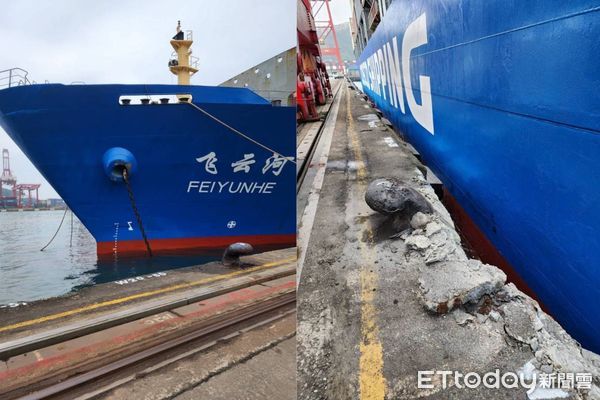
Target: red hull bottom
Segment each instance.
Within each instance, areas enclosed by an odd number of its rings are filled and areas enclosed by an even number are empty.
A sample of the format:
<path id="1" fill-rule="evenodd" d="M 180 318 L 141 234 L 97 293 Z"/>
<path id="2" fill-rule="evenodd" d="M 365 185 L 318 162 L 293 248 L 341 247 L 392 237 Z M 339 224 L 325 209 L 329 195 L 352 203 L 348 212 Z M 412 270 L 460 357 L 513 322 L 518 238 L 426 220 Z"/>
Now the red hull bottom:
<path id="1" fill-rule="evenodd" d="M 543 307 L 533 291 L 504 257 L 498 251 L 481 230 L 477 226 L 447 189 L 443 188 L 443 203 L 450 213 L 460 235 L 466 250 L 471 252 L 471 255 L 485 263 L 497 266 L 506 273 L 508 282 L 514 283 L 517 288 L 537 301 Z"/>
<path id="2" fill-rule="evenodd" d="M 149 241 L 153 254 L 186 254 L 202 252 L 215 252 L 222 251 L 231 244 L 237 242 L 245 242 L 250 244 L 255 247 L 276 248 L 290 247 L 296 245 L 296 234 L 290 234 L 288 235 L 258 235 L 236 236 L 189 238 L 163 239 L 154 239 Z M 134 241 L 123 241 L 116 244 L 113 242 L 97 242 L 97 252 L 99 258 L 109 258 L 117 256 L 140 256 L 146 254 L 146 246 L 143 240 L 138 240 Z"/>

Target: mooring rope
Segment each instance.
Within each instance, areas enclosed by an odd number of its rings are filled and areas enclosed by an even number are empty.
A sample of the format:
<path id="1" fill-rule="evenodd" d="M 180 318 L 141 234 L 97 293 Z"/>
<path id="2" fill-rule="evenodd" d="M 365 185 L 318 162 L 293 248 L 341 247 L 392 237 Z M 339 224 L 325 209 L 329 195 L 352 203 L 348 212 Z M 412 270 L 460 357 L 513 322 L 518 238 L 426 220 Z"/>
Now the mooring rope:
<path id="1" fill-rule="evenodd" d="M 282 154 L 246 135 L 240 131 L 221 120 L 207 111 L 198 106 L 190 101 L 187 103 L 210 118 L 237 134 L 245 139 L 262 148 L 270 152 L 295 164 L 297 164 L 293 157 L 287 157 Z"/>
<path id="2" fill-rule="evenodd" d="M 40 249 L 40 251 L 44 251 L 53 241 L 56 237 L 60 230 L 62 226 L 66 215 L 70 208 L 66 207 L 60 223 L 56 231 L 50 240 L 45 246 Z"/>
<path id="3" fill-rule="evenodd" d="M 152 257 L 152 251 L 144 229 L 141 217 L 135 202 L 133 191 L 130 184 L 128 177 L 128 173 L 126 168 L 123 168 L 123 172 L 122 172 L 124 180 L 128 193 L 131 205 L 138 223 L 140 230 L 146 246 L 147 252 L 149 257 Z"/>

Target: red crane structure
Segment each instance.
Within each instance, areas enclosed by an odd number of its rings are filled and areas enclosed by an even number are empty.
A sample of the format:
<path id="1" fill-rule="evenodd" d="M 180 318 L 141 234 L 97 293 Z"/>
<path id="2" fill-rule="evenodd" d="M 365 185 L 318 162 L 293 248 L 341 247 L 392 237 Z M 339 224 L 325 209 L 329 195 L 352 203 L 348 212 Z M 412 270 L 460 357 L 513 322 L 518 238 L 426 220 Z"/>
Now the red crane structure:
<path id="1" fill-rule="evenodd" d="M 18 184 L 16 177 L 12 172 L 10 168 L 10 159 L 8 149 L 2 149 L 2 164 L 3 166 L 2 175 L 0 175 L 0 208 L 22 208 L 25 206 L 33 208 L 37 206 L 39 201 L 39 195 L 38 190 L 41 184 Z M 4 186 L 11 186 L 11 196 L 4 196 Z M 24 204 L 23 199 L 26 191 L 28 195 L 28 199 L 27 204 Z M 35 190 L 35 196 L 31 195 Z"/>
<path id="2" fill-rule="evenodd" d="M 334 56 L 338 64 L 336 67 L 340 73 L 345 73 L 344 64 L 342 59 L 336 32 L 335 29 L 329 4 L 330 0 L 311 0 L 313 13 L 318 34 L 319 44 L 320 42 L 321 51 L 323 56 Z M 326 47 L 326 38 L 330 35 L 332 35 L 334 45 L 331 47 Z M 322 14 L 324 19 L 320 19 Z"/>
<path id="3" fill-rule="evenodd" d="M 297 62 L 297 118 L 299 122 L 313 121 L 318 120 L 320 116 L 317 110 L 317 105 L 322 105 L 326 103 L 328 97 L 332 96 L 330 83 L 325 63 L 323 63 L 318 39 L 317 30 L 309 0 L 297 0 L 298 7 L 297 18 L 298 51 Z"/>

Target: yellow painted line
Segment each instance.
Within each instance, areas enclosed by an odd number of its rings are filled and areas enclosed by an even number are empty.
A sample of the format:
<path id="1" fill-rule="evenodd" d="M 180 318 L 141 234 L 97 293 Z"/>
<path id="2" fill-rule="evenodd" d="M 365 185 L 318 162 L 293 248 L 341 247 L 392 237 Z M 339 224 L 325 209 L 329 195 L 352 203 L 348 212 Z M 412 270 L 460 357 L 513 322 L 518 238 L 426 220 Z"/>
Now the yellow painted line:
<path id="1" fill-rule="evenodd" d="M 181 289 L 189 288 L 232 278 L 241 275 L 245 275 L 254 272 L 282 265 L 296 260 L 296 256 L 268 263 L 243 270 L 233 272 L 226 274 L 214 276 L 195 281 L 175 285 L 155 290 L 140 293 L 125 297 L 115 299 L 98 303 L 94 303 L 83 307 L 45 316 L 35 319 L 25 321 L 3 327 L 0 328 L 0 332 L 3 332 L 33 325 L 66 317 L 93 310 L 123 303 L 133 300 L 170 292 Z"/>
<path id="2" fill-rule="evenodd" d="M 378 276 L 376 272 L 372 272 L 375 256 L 373 248 L 369 246 L 373 241 L 374 236 L 370 225 L 366 224 L 363 230 L 366 237 L 366 241 L 359 240 L 360 246 L 361 258 L 363 265 L 360 271 L 361 319 L 361 335 L 359 369 L 360 400 L 384 400 L 386 390 L 386 381 L 383 375 L 383 348 L 379 338 L 379 328 L 377 324 L 377 311 L 374 303 L 376 290 L 378 286 Z M 367 172 L 361 150 L 361 146 L 350 110 L 350 97 L 346 90 L 347 121 L 348 127 L 347 131 L 357 166 L 358 189 L 359 193 L 365 193 L 367 186 Z"/>

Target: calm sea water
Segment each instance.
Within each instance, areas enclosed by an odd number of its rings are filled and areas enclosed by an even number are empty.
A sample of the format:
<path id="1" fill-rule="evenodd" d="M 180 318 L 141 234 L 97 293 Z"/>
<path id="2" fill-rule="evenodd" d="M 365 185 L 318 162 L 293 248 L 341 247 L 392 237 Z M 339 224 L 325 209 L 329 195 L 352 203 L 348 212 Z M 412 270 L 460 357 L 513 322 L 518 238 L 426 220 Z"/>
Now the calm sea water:
<path id="1" fill-rule="evenodd" d="M 65 211 L 47 211 L 0 212 L 0 306 L 12 303 L 25 302 L 59 296 L 83 287 L 156 272 L 214 261 L 219 258 L 217 254 L 199 255 L 180 257 L 162 257 L 127 259 L 99 263 L 96 256 L 96 245 L 92 236 L 74 215 L 71 223 L 71 213 L 67 212 L 62 226 L 53 242 L 42 252 L 40 249 L 47 244 L 56 231 Z"/>

